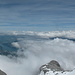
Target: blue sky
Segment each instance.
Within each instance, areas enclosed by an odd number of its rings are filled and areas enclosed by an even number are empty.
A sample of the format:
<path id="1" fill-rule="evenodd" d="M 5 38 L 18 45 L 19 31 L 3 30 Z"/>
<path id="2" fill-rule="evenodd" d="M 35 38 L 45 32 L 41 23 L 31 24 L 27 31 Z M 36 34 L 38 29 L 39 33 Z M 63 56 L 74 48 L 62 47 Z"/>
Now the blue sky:
<path id="1" fill-rule="evenodd" d="M 75 28 L 75 0 L 0 0 L 0 31 L 8 31 L 12 30 L 12 31 L 16 30 L 17 31 L 57 31 L 61 30 L 59 31 L 64 30 L 74 30 Z"/>

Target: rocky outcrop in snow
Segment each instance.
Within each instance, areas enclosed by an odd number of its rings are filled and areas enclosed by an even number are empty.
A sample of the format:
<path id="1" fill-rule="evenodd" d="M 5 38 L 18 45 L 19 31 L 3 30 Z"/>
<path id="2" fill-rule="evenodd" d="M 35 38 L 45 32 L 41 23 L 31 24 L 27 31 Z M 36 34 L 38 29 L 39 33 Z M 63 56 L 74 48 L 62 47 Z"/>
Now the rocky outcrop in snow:
<path id="1" fill-rule="evenodd" d="M 38 75 L 64 75 L 69 72 L 71 71 L 67 70 L 64 70 L 57 61 L 53 60 L 51 61 L 50 62 L 46 64 L 41 66 L 40 69 L 40 74 Z"/>
<path id="2" fill-rule="evenodd" d="M 0 75 L 8 75 L 6 73 L 1 70 L 0 71 Z"/>

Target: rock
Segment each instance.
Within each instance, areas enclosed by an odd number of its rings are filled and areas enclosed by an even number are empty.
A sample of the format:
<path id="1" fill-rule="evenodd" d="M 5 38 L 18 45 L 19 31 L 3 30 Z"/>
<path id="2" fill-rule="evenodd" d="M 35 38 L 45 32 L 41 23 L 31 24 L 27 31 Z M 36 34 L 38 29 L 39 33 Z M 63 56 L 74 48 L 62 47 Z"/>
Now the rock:
<path id="1" fill-rule="evenodd" d="M 0 75 L 8 75 L 6 73 L 1 70 L 0 71 Z"/>
<path id="2" fill-rule="evenodd" d="M 54 72 L 55 71 L 64 71 L 61 67 L 59 63 L 57 61 L 53 60 L 51 61 L 47 64 L 43 65 L 40 67 L 40 71 L 43 71 L 45 73 L 49 71 L 50 70 Z"/>
<path id="3" fill-rule="evenodd" d="M 59 63 L 57 61 L 53 60 L 49 63 L 48 64 L 49 67 L 48 68 L 52 70 L 53 72 L 53 70 L 58 71 L 64 71 L 61 67 Z"/>
<path id="4" fill-rule="evenodd" d="M 46 64 L 41 66 L 40 69 L 40 74 L 38 75 L 64 75 L 69 72 L 71 71 L 67 70 L 64 70 L 56 60 L 54 60 L 50 61 L 50 62 Z"/>

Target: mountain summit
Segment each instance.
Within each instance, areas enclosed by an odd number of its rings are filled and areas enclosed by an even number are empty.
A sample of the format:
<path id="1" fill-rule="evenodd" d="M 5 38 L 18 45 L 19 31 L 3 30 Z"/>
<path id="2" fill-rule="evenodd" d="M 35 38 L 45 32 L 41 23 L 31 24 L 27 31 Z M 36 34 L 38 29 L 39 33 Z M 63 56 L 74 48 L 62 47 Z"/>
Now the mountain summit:
<path id="1" fill-rule="evenodd" d="M 54 60 L 50 61 L 50 62 L 46 64 L 41 66 L 40 69 L 40 74 L 38 75 L 66 75 L 70 72 L 72 71 L 70 70 L 64 70 L 61 66 L 56 60 Z"/>

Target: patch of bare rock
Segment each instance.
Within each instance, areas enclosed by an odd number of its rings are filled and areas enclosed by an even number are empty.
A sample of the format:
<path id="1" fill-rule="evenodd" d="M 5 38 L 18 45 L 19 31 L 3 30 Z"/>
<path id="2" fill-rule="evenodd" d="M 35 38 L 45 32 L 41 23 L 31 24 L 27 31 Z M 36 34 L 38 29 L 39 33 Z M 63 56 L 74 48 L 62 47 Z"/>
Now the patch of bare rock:
<path id="1" fill-rule="evenodd" d="M 0 75 L 8 75 L 6 73 L 1 70 L 0 71 Z"/>
<path id="2" fill-rule="evenodd" d="M 40 72 L 39 75 L 64 75 L 69 72 L 71 71 L 69 70 L 64 70 L 61 66 L 56 60 L 54 60 L 50 61 L 50 62 L 46 64 L 41 66 L 40 68 Z"/>

